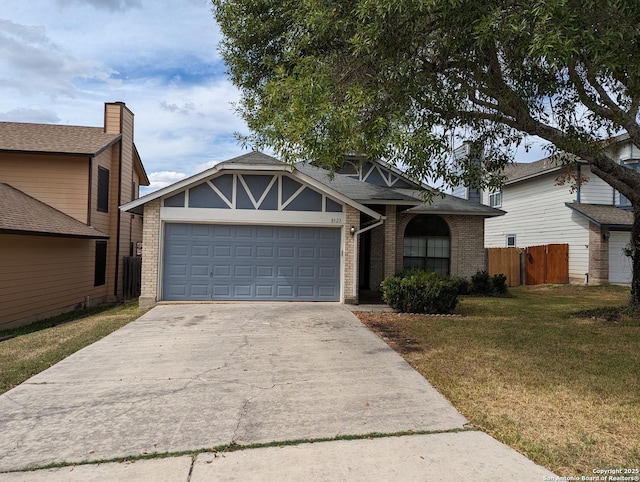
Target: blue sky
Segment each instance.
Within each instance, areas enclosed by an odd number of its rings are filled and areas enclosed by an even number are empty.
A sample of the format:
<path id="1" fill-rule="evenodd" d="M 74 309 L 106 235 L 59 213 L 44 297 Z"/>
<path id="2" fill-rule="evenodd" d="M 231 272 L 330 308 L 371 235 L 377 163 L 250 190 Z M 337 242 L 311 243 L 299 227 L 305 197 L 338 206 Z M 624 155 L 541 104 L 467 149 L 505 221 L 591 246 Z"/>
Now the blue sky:
<path id="1" fill-rule="evenodd" d="M 123 101 L 135 113 L 135 142 L 152 183 L 151 189 L 159 188 L 205 169 L 218 162 L 244 153 L 235 136 L 235 132 L 248 133 L 245 123 L 234 111 L 232 103 L 239 100 L 239 92 L 226 78 L 224 65 L 217 49 L 221 35 L 212 14 L 209 0 L 0 0 L 0 120 L 7 121 L 103 126 L 103 102 Z M 540 153 L 532 153 L 518 160 L 536 160 Z"/>
<path id="2" fill-rule="evenodd" d="M 233 132 L 247 133 L 246 125 L 233 110 L 232 102 L 239 100 L 239 93 L 225 77 L 225 67 L 217 51 L 220 34 L 207 0 L 1 0 L 0 12 L 0 120 L 8 121 L 103 126 L 103 102 L 123 101 L 135 114 L 135 141 L 154 188 L 158 188 L 204 169 L 218 162 L 244 153 Z"/>

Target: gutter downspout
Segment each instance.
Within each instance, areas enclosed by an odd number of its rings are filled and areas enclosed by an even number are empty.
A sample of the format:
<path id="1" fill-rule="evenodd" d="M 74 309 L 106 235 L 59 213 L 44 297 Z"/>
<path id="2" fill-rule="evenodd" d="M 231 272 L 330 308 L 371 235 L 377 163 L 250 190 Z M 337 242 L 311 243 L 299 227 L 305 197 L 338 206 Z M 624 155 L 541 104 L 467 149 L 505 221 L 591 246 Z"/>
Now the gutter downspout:
<path id="1" fill-rule="evenodd" d="M 365 232 L 375 228 L 382 225 L 386 219 L 386 216 L 381 216 L 378 221 L 372 224 L 353 233 L 354 239 L 354 255 L 358 257 L 358 262 L 355 262 L 355 258 L 353 265 L 353 279 L 354 285 L 353 287 L 356 298 L 358 297 L 358 285 L 357 287 L 359 260 L 359 235 Z"/>

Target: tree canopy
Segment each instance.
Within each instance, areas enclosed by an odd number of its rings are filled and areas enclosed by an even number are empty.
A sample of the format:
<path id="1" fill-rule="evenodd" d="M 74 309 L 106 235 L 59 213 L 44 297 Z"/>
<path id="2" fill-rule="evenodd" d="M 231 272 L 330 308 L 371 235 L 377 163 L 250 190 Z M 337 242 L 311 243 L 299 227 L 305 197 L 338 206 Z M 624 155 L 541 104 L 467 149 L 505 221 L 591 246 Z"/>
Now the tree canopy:
<path id="1" fill-rule="evenodd" d="M 212 0 L 214 13 L 225 37 L 220 47 L 233 83 L 241 89 L 242 99 L 238 108 L 252 132 L 248 141 L 257 146 L 270 145 L 285 161 L 307 159 L 329 168 L 338 166 L 345 153 L 357 153 L 407 166 L 409 174 L 421 179 L 440 178 L 447 187 L 470 181 L 485 187 L 499 185 L 503 166 L 513 158 L 514 149 L 535 135 L 549 142 L 561 152 L 570 153 L 589 163 L 593 172 L 631 201 L 636 220 L 632 237 L 634 248 L 633 300 L 640 304 L 640 174 L 619 164 L 606 150 L 610 136 L 624 132 L 640 148 L 640 1 L 625 0 Z M 473 141 L 484 147 L 482 171 L 452 169 L 451 146 L 464 140 Z"/>

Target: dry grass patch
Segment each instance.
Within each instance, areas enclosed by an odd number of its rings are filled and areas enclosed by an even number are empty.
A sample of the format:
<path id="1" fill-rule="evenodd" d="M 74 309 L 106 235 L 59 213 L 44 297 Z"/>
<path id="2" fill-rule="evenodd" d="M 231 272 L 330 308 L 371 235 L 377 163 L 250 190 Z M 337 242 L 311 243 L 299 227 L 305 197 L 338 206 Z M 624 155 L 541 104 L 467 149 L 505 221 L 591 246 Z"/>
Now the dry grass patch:
<path id="1" fill-rule="evenodd" d="M 139 317 L 142 313 L 138 308 L 138 302 L 132 302 L 125 305 L 102 307 L 85 312 L 74 312 L 13 330 L 0 331 L 0 337 L 8 335 L 15 337 L 0 342 L 0 393 L 3 393 L 82 348 L 91 344 Z"/>
<path id="2" fill-rule="evenodd" d="M 628 289 L 612 287 L 545 286 L 511 289 L 512 296 L 503 298 L 465 298 L 457 311 L 463 316 L 450 318 L 378 313 L 357 313 L 361 320 L 381 336 L 444 395 L 476 426 L 558 474 L 565 476 L 591 475 L 595 468 L 640 468 L 640 327 L 632 320 L 628 323 L 616 323 L 578 313 L 593 309 L 624 304 L 628 298 Z"/>

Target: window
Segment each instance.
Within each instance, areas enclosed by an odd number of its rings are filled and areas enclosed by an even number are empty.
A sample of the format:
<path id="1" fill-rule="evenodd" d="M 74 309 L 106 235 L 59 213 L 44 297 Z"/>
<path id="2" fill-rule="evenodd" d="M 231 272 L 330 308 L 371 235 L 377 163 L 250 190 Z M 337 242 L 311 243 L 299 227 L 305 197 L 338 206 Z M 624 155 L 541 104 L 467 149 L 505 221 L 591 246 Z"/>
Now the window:
<path id="1" fill-rule="evenodd" d="M 619 193 L 620 200 L 619 203 L 620 207 L 631 207 L 631 203 L 629 199 L 621 193 Z M 638 172 L 640 172 L 640 163 L 636 162 L 630 162 L 628 163 L 622 163 L 623 166 L 629 169 L 634 170 Z"/>
<path id="2" fill-rule="evenodd" d="M 135 200 L 138 198 L 135 181 L 132 181 L 131 196 L 131 201 Z"/>
<path id="3" fill-rule="evenodd" d="M 107 251 L 107 241 L 96 241 L 95 252 L 95 259 L 94 282 L 94 286 L 100 286 L 105 284 L 106 280 L 106 273 Z"/>
<path id="4" fill-rule="evenodd" d="M 448 226 L 444 220 L 438 216 L 432 215 L 419 215 L 412 219 L 405 230 L 403 260 L 403 267 L 432 271 L 441 274 L 449 274 L 450 256 L 450 236 Z"/>
<path id="5" fill-rule="evenodd" d="M 506 237 L 506 246 L 509 247 L 516 247 L 516 235 L 514 234 L 508 234 Z"/>
<path id="6" fill-rule="evenodd" d="M 108 212 L 109 198 L 109 170 L 102 167 L 98 167 L 98 193 L 97 210 L 101 212 Z"/>
<path id="7" fill-rule="evenodd" d="M 502 204 L 502 191 L 500 190 L 501 191 L 496 191 L 492 193 L 490 193 L 489 198 L 489 205 L 492 207 L 500 207 Z"/>

